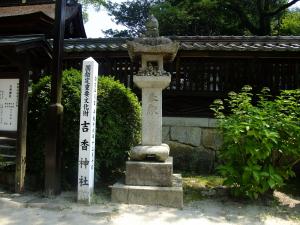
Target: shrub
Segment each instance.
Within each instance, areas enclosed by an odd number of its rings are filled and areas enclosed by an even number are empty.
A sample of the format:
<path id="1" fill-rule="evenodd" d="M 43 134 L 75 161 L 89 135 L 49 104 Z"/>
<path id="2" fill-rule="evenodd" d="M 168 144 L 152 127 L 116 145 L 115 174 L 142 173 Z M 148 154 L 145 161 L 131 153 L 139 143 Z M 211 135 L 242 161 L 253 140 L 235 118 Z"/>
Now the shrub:
<path id="1" fill-rule="evenodd" d="M 41 78 L 37 84 L 33 84 L 31 97 L 29 97 L 28 128 L 28 140 L 27 163 L 27 169 L 29 173 L 37 176 L 38 183 L 42 185 L 44 177 L 44 160 L 45 156 L 44 152 L 46 136 L 47 119 L 48 109 L 50 101 L 51 77 L 47 76 Z M 62 102 L 64 107 L 63 142 L 63 180 L 67 182 L 65 184 L 70 183 L 75 184 L 77 179 L 73 180 L 77 175 L 78 145 L 80 106 L 81 73 L 74 69 L 63 71 Z"/>
<path id="2" fill-rule="evenodd" d="M 294 175 L 291 167 L 299 161 L 300 153 L 300 90 L 285 90 L 273 101 L 269 100 L 268 89 L 264 88 L 262 92 L 255 97 L 251 92 L 251 87 L 245 86 L 240 93 L 230 92 L 227 102 L 230 114 L 223 114 L 224 108 L 223 102 L 219 100 L 215 101 L 212 108 L 219 120 L 219 126 L 220 130 L 223 135 L 224 142 L 219 156 L 223 164 L 217 168 L 222 175 L 226 177 L 225 184 L 232 186 L 232 193 L 236 196 L 242 196 L 255 199 L 263 194 L 283 185 L 285 180 Z M 254 97 L 258 100 L 255 106 L 252 104 Z"/>
<path id="3" fill-rule="evenodd" d="M 137 98 L 132 92 L 117 81 L 112 78 L 106 77 L 100 77 L 98 83 L 98 97 L 96 127 L 96 149 L 95 170 L 96 178 L 99 176 L 109 175 L 115 169 L 121 168 L 125 161 L 130 147 L 139 142 L 140 134 L 140 106 Z M 62 103 L 64 107 L 63 146 L 63 178 L 64 184 L 73 186 L 77 185 L 78 149 L 79 131 L 81 72 L 76 70 L 72 69 L 63 72 L 63 84 Z M 33 85 L 32 94 L 29 99 L 28 128 L 28 141 L 27 166 L 29 173 L 37 175 L 39 181 L 43 184 L 44 170 L 44 147 L 46 132 L 47 113 L 50 100 L 50 77 L 46 76 L 37 83 Z"/>
<path id="4" fill-rule="evenodd" d="M 112 77 L 102 77 L 99 82 L 98 95 L 97 120 L 96 151 L 96 171 L 100 172 L 101 177 L 104 177 L 114 170 L 122 168 L 128 156 L 128 152 L 131 147 L 138 144 L 140 140 L 141 120 L 141 108 L 137 97 L 128 89 L 118 82 L 114 81 Z"/>

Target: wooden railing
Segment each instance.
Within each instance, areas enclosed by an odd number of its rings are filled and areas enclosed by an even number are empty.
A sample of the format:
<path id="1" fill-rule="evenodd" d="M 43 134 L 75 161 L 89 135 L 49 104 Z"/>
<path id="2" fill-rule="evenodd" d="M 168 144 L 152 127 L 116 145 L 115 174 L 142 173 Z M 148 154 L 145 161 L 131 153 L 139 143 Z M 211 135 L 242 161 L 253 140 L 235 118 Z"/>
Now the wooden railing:
<path id="1" fill-rule="evenodd" d="M 300 88 L 300 61 L 296 59 L 272 58 L 263 59 L 215 58 L 184 57 L 175 59 L 173 63 L 165 64 L 165 69 L 172 74 L 172 78 L 171 83 L 168 89 L 163 92 L 163 116 L 211 116 L 212 114 L 209 108 L 214 99 L 226 97 L 228 92 L 233 91 L 240 91 L 244 85 L 252 85 L 254 92 L 258 92 L 264 87 L 269 87 L 274 95 L 278 94 L 280 90 Z M 99 74 L 104 75 L 113 75 L 128 87 L 132 88 L 139 96 L 140 92 L 133 84 L 132 76 L 137 72 L 139 65 L 131 62 L 129 58 L 123 57 L 107 58 L 96 58 L 99 64 Z M 68 68 L 72 67 L 81 70 L 81 59 L 73 59 L 71 60 L 65 60 L 64 68 Z"/>

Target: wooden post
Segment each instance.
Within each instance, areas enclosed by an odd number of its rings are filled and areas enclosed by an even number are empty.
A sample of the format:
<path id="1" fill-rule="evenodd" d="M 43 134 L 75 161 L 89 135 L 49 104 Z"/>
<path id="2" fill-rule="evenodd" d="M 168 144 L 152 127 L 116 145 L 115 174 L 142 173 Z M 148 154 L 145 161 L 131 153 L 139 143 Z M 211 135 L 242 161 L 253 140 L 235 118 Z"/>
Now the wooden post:
<path id="1" fill-rule="evenodd" d="M 45 165 L 45 193 L 49 196 L 53 195 L 60 194 L 61 190 L 61 168 L 62 146 L 62 129 L 63 107 L 61 103 L 62 87 L 62 70 L 63 46 L 64 37 L 65 21 L 65 16 L 66 0 L 56 0 L 55 30 L 54 36 L 53 55 L 53 73 L 51 83 L 51 101 L 49 111 L 48 129 L 48 133 L 46 143 L 46 147 L 45 154 L 46 152 Z"/>
<path id="2" fill-rule="evenodd" d="M 26 167 L 26 150 L 27 128 L 27 124 L 28 102 L 28 92 L 29 72 L 28 70 L 29 64 L 24 57 L 23 63 L 24 61 L 25 63 L 19 67 L 20 72 L 21 72 L 20 76 L 19 85 L 19 92 L 18 123 L 17 142 L 16 161 L 15 184 L 15 192 L 19 193 L 24 191 L 24 186 Z"/>

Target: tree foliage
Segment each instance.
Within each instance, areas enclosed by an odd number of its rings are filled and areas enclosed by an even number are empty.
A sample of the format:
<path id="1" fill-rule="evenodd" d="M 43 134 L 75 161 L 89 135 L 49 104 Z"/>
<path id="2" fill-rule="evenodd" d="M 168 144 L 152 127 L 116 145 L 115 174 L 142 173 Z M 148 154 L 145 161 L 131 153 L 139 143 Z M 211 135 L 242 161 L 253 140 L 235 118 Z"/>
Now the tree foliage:
<path id="1" fill-rule="evenodd" d="M 106 7 L 110 15 L 114 17 L 114 21 L 127 27 L 128 31 L 119 31 L 109 30 L 105 32 L 107 36 L 137 36 L 144 32 L 144 23 L 150 13 L 155 15 L 159 21 L 161 35 L 241 35 L 245 34 L 260 35 L 268 35 L 272 34 L 272 29 L 279 29 L 281 19 L 286 13 L 288 8 L 300 0 L 257 0 L 255 1 L 243 0 L 154 0 L 128 1 L 119 4 L 108 1 Z M 279 26 L 274 26 L 275 23 Z"/>
<path id="2" fill-rule="evenodd" d="M 108 11 L 109 15 L 114 17 L 114 22 L 117 24 L 121 24 L 125 26 L 128 30 L 119 31 L 110 29 L 103 32 L 108 36 L 137 36 L 144 32 L 144 25 L 149 15 L 149 11 L 151 6 L 157 2 L 154 0 L 134 0 L 132 1 L 128 0 L 121 3 L 113 3 L 112 1 L 108 1 L 105 5 Z"/>
<path id="3" fill-rule="evenodd" d="M 290 1 L 286 0 L 258 0 L 254 1 L 244 0 L 219 0 L 219 4 L 222 5 L 226 9 L 231 11 L 236 14 L 239 18 L 240 22 L 245 29 L 250 33 L 254 35 L 271 35 L 272 31 L 272 21 L 276 20 L 279 21 L 285 11 L 291 6 L 298 2 L 300 0 L 294 0 Z"/>
<path id="4" fill-rule="evenodd" d="M 90 6 L 94 7 L 97 11 L 99 11 L 102 5 L 103 6 L 105 4 L 106 0 L 78 0 L 78 2 L 82 5 L 83 11 L 83 18 L 84 22 L 87 22 L 88 20 L 88 7 Z"/>
<path id="5" fill-rule="evenodd" d="M 231 12 L 227 10 L 222 10 L 217 0 L 199 0 L 195 1 L 189 0 L 178 1 L 172 0 L 164 1 L 158 4 L 153 5 L 150 10 L 152 14 L 156 16 L 160 23 L 160 30 L 162 35 L 237 35 L 244 34 L 238 22 L 238 18 Z"/>
<path id="6" fill-rule="evenodd" d="M 300 10 L 298 9 L 289 12 L 285 14 L 281 22 L 281 25 L 278 32 L 281 35 L 300 35 Z"/>

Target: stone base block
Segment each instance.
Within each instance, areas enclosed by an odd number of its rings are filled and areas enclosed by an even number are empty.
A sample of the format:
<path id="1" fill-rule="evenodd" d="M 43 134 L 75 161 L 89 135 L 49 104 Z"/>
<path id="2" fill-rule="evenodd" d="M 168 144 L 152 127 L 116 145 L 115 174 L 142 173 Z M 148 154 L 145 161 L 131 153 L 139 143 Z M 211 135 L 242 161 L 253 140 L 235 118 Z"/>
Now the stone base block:
<path id="1" fill-rule="evenodd" d="M 173 187 L 166 187 L 144 186 L 138 186 L 126 185 L 121 183 L 117 183 L 112 186 L 112 201 L 115 202 L 130 204 L 151 205 L 156 205 L 168 207 L 179 208 L 183 208 L 183 191 L 182 186 L 181 175 L 177 174 L 173 174 Z"/>
<path id="2" fill-rule="evenodd" d="M 149 186 L 157 186 L 168 187 L 172 186 L 173 163 L 173 158 L 169 157 L 165 162 L 156 162 L 134 161 L 127 161 L 126 164 L 126 176 L 125 183 L 126 185 Z"/>
<path id="3" fill-rule="evenodd" d="M 169 155 L 170 148 L 169 147 L 167 144 L 161 144 L 163 145 L 153 146 L 136 146 L 131 149 L 130 154 L 130 158 L 131 160 L 135 160 L 142 161 L 147 159 L 148 158 L 154 158 L 158 161 L 159 161 L 163 162 L 168 159 Z"/>

